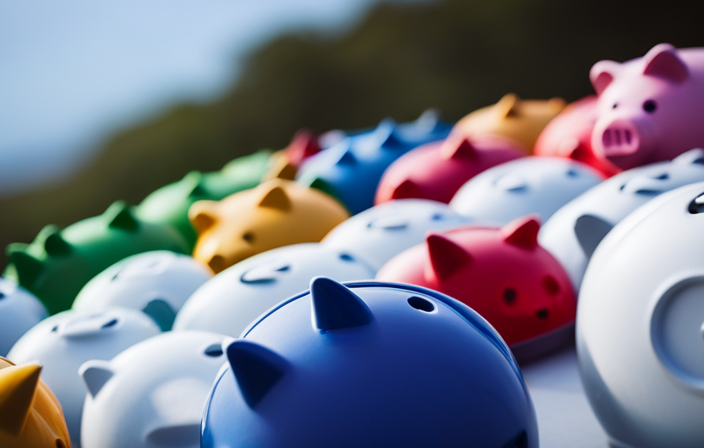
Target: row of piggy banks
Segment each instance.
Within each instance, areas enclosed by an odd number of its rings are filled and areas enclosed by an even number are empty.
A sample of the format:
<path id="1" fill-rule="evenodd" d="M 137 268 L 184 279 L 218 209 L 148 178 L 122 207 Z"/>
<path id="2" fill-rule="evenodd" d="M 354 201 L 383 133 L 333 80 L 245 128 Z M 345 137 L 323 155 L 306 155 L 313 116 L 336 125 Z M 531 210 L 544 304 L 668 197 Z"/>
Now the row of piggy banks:
<path id="1" fill-rule="evenodd" d="M 561 100 L 523 101 L 512 94 L 450 126 L 430 112 L 405 125 L 386 120 L 374 129 L 316 136 L 302 131 L 283 152 L 261 152 L 235 161 L 218 173 L 190 173 L 183 180 L 158 190 L 136 208 L 117 202 L 103 214 L 62 229 L 48 225 L 30 245 L 12 244 L 0 293 L 0 363 L 0 440 L 2 446 L 89 447 L 370 445 L 453 446 L 471 439 L 474 447 L 538 447 L 535 414 L 517 362 L 529 362 L 570 344 L 576 331 L 582 379 L 593 409 L 615 447 L 699 446 L 702 368 L 697 353 L 704 316 L 698 299 L 699 261 L 694 235 L 704 202 L 704 150 L 704 135 L 694 123 L 704 113 L 694 101 L 704 55 L 700 49 L 677 50 L 662 43 L 640 58 L 620 64 L 602 60 L 589 74 L 598 95 L 567 106 Z"/>

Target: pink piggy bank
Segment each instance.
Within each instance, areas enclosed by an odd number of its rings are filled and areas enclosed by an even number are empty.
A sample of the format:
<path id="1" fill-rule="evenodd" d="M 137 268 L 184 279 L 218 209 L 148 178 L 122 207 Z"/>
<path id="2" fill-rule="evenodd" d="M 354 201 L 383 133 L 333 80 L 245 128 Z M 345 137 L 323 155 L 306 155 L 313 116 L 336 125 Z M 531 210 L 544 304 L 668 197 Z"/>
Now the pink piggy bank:
<path id="1" fill-rule="evenodd" d="M 522 147 L 510 140 L 494 136 L 477 136 L 470 139 L 460 135 L 454 135 L 441 142 L 429 143 L 414 149 L 397 159 L 384 173 L 377 189 L 375 201 L 376 205 L 396 199 L 420 198 L 433 200 L 444 203 L 449 203 L 453 196 L 465 182 L 486 169 L 523 156 Z"/>
<path id="2" fill-rule="evenodd" d="M 590 79 L 598 95 L 597 119 L 592 136 L 592 146 L 597 156 L 607 159 L 619 168 L 627 169 L 659 161 L 670 160 L 692 148 L 704 146 L 704 74 L 704 48 L 676 49 L 668 44 L 659 44 L 652 48 L 645 56 L 622 63 L 611 61 L 600 61 L 593 66 L 590 73 Z"/>

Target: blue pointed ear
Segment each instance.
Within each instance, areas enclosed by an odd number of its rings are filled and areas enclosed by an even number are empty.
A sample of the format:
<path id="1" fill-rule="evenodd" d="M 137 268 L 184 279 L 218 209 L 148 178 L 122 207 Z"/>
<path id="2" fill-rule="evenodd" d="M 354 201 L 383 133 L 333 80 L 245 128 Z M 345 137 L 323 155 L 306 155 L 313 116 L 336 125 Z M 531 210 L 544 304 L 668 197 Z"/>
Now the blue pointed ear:
<path id="1" fill-rule="evenodd" d="M 344 285 L 326 277 L 316 277 L 311 281 L 310 286 L 312 306 L 312 316 L 313 326 L 322 331 L 326 331 L 361 326 L 371 323 L 374 318 L 372 312 L 363 300 Z"/>
<path id="2" fill-rule="evenodd" d="M 336 163 L 338 165 L 352 165 L 356 164 L 357 161 L 351 150 L 351 148 L 347 148 L 341 155 L 340 157 Z"/>
<path id="3" fill-rule="evenodd" d="M 255 406 L 285 374 L 289 367 L 288 362 L 279 355 L 263 346 L 245 339 L 239 339 L 234 341 L 227 347 L 226 351 L 229 363 L 244 400 L 251 409 Z"/>
<path id="4" fill-rule="evenodd" d="M 374 132 L 379 136 L 381 142 L 380 145 L 382 149 L 394 149 L 403 145 L 403 141 L 398 135 L 397 126 L 394 120 L 390 119 L 384 119 L 378 126 Z"/>

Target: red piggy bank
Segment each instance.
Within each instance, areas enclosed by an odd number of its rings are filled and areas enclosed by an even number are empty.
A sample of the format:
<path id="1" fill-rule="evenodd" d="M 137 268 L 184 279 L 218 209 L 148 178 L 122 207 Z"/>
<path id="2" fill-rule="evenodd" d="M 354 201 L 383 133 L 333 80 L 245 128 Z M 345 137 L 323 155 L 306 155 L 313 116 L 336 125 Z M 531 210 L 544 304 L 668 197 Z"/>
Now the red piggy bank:
<path id="1" fill-rule="evenodd" d="M 593 129 L 597 119 L 597 96 L 591 95 L 570 104 L 544 128 L 537 140 L 534 149 L 534 154 L 541 156 L 550 156 L 570 158 L 586 164 L 599 171 L 607 177 L 611 176 L 621 171 L 609 161 L 594 154 L 591 141 Z"/>
<path id="2" fill-rule="evenodd" d="M 430 288 L 451 296 L 471 307 L 490 322 L 509 345 L 517 358 L 524 360 L 544 354 L 571 340 L 576 312 L 576 299 L 569 278 L 557 260 L 537 243 L 537 237 L 540 225 L 536 218 L 531 215 L 518 219 L 501 228 L 469 226 L 427 236 L 425 243 L 411 248 L 392 259 L 378 272 L 376 280 L 408 283 Z"/>
<path id="3" fill-rule="evenodd" d="M 465 182 L 481 172 L 494 166 L 523 156 L 522 147 L 508 139 L 492 136 L 478 136 L 470 139 L 456 134 L 441 142 L 428 143 L 409 152 L 398 159 L 385 171 L 376 192 L 375 205 L 397 199 L 423 198 L 448 203 Z"/>

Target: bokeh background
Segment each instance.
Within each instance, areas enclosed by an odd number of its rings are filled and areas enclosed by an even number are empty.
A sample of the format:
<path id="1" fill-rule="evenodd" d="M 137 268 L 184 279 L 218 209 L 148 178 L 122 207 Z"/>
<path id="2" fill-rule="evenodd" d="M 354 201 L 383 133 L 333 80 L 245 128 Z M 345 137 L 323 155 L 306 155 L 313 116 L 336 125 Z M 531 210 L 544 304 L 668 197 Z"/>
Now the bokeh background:
<path id="1" fill-rule="evenodd" d="M 137 205 L 149 192 L 181 178 L 191 170 L 214 171 L 231 160 L 263 148 L 282 149 L 298 129 L 306 127 L 316 132 L 369 127 L 388 116 L 400 121 L 414 120 L 425 108 L 437 108 L 446 120 L 454 121 L 512 91 L 524 99 L 562 97 L 570 102 L 592 93 L 587 74 L 592 64 L 604 58 L 621 61 L 640 56 L 657 43 L 668 42 L 678 47 L 704 46 L 701 18 L 696 2 L 676 0 L 665 2 L 530 0 L 209 0 L 197 2 L 182 0 L 109 0 L 98 2 L 83 0 L 0 0 L 0 249 L 12 242 L 30 242 L 45 224 L 66 225 L 101 213 L 117 198 Z M 2 254 L 0 268 L 7 263 Z"/>

